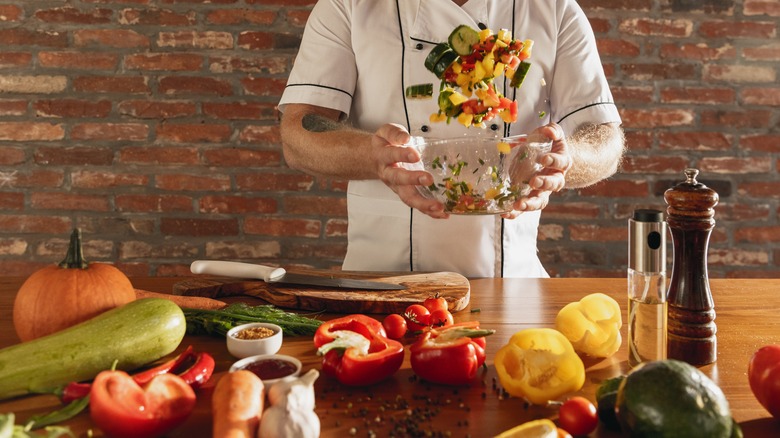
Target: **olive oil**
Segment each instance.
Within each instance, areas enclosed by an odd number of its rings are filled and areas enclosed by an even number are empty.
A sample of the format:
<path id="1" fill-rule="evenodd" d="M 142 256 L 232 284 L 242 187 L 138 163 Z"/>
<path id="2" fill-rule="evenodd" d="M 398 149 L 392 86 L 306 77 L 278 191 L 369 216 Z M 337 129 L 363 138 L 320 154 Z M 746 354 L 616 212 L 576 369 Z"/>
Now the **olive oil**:
<path id="1" fill-rule="evenodd" d="M 629 299 L 628 318 L 629 363 L 632 367 L 645 361 L 666 359 L 667 339 L 667 303 L 654 300 L 641 301 L 634 299 Z"/>

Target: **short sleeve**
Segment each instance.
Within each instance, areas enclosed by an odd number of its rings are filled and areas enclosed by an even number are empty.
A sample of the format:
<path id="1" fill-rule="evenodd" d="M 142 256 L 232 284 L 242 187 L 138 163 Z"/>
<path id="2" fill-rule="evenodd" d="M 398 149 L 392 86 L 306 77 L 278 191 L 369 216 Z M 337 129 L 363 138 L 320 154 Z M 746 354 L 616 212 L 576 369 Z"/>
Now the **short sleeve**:
<path id="1" fill-rule="evenodd" d="M 354 53 L 352 49 L 351 17 L 348 2 L 337 0 L 320 0 L 315 5 L 305 27 L 301 44 L 285 89 L 279 103 L 279 108 L 283 113 L 285 104 L 294 103 L 304 103 L 339 110 L 345 114 L 349 114 L 356 83 L 357 73 Z"/>
<path id="2" fill-rule="evenodd" d="M 579 126 L 584 123 L 598 123 L 621 122 L 619 115 L 606 79 L 591 26 L 582 9 L 573 1 L 564 1 L 559 17 L 560 21 L 557 52 L 550 95 L 552 112 L 551 119 L 559 123 L 567 134 L 571 134 Z"/>

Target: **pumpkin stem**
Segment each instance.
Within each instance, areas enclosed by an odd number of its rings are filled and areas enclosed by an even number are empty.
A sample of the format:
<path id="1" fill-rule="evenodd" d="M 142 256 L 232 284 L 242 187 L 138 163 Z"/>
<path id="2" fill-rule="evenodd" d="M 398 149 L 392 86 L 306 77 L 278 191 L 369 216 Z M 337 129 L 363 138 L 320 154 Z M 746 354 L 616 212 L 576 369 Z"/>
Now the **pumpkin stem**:
<path id="1" fill-rule="evenodd" d="M 84 258 L 81 240 L 81 230 L 75 227 L 70 238 L 70 242 L 67 254 L 64 260 L 59 263 L 59 267 L 65 269 L 85 269 L 88 267 L 88 263 Z"/>

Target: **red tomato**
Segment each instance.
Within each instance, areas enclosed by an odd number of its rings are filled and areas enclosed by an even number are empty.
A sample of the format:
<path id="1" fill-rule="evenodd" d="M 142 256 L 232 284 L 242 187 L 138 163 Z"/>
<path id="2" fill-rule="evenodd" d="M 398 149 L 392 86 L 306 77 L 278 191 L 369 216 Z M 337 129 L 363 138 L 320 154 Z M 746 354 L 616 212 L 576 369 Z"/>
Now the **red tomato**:
<path id="1" fill-rule="evenodd" d="M 388 314 L 383 321 L 383 326 L 386 332 L 387 336 L 391 339 L 398 340 L 404 337 L 407 331 L 407 324 L 406 320 L 402 315 L 398 314 Z"/>
<path id="2" fill-rule="evenodd" d="M 429 297 L 424 300 L 423 305 L 432 313 L 437 310 L 441 309 L 448 310 L 448 303 L 444 297 L 440 297 L 437 292 L 436 296 Z"/>
<path id="3" fill-rule="evenodd" d="M 162 436 L 185 421 L 192 411 L 196 402 L 195 390 L 179 376 L 167 373 L 156 376 L 143 386 L 139 386 L 128 374 L 122 371 L 102 371 L 94 380 L 90 393 L 90 415 L 95 424 L 107 435 L 116 438 L 149 438 Z"/>
<path id="4" fill-rule="evenodd" d="M 780 345 L 767 345 L 756 351 L 749 361 L 748 371 L 748 375 L 750 387 L 756 398 L 765 409 L 776 418 L 780 418 Z"/>
<path id="5" fill-rule="evenodd" d="M 587 435 L 594 431 L 598 424 L 598 418 L 596 406 L 585 398 L 579 396 L 575 396 L 565 401 L 561 406 L 559 410 L 559 423 L 562 428 L 574 436 L 580 436 Z"/>
<path id="6" fill-rule="evenodd" d="M 430 312 L 426 307 L 421 304 L 412 304 L 406 308 L 403 316 L 406 320 L 408 329 L 412 331 L 419 331 L 429 326 Z"/>
<path id="7" fill-rule="evenodd" d="M 431 312 L 430 317 L 430 325 L 433 327 L 440 327 L 452 325 L 454 323 L 454 319 L 451 313 L 446 309 L 438 309 Z"/>

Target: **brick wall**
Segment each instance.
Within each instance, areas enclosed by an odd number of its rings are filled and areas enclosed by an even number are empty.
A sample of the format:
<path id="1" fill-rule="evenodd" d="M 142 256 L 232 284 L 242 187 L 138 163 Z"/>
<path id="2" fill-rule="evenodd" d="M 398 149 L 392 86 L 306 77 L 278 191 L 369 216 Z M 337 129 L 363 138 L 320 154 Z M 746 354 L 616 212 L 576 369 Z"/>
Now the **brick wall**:
<path id="1" fill-rule="evenodd" d="M 83 232 L 87 258 L 115 263 L 129 275 L 178 275 L 188 273 L 188 263 L 197 258 L 243 259 L 330 268 L 338 266 L 345 250 L 345 182 L 318 180 L 286 168 L 281 152 L 275 107 L 289 73 L 307 15 L 315 0 L 168 0 L 0 1 L 0 275 L 23 275 L 62 259 L 70 230 L 78 225 Z M 591 20 L 626 128 L 630 150 L 619 175 L 590 188 L 558 194 L 543 216 L 539 253 L 553 276 L 623 276 L 626 262 L 626 219 L 635 207 L 664 208 L 662 191 L 683 180 L 683 168 L 700 168 L 700 180 L 721 194 L 709 254 L 711 277 L 775 277 L 780 270 L 780 182 L 777 171 L 780 154 L 779 3 L 775 0 L 580 0 Z"/>

